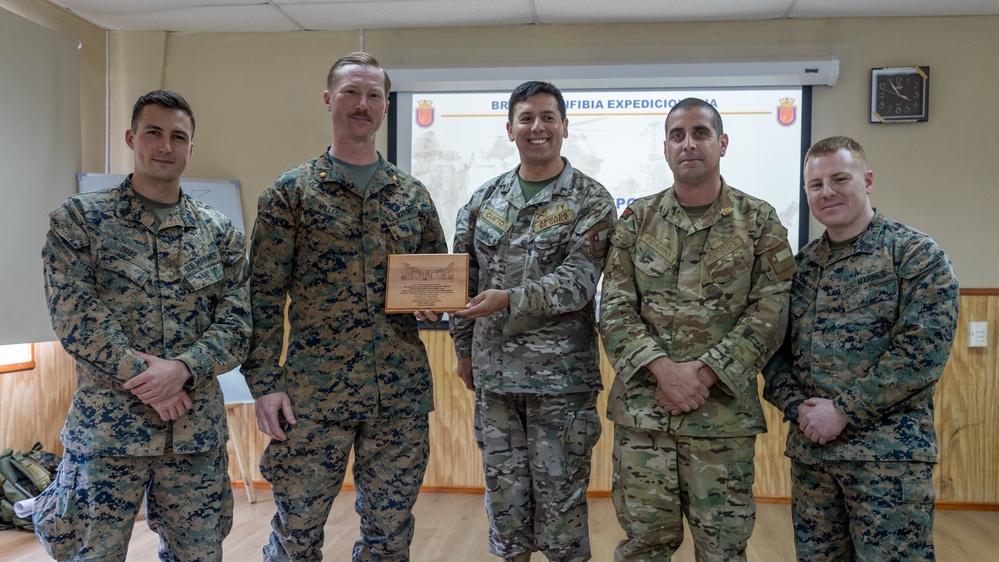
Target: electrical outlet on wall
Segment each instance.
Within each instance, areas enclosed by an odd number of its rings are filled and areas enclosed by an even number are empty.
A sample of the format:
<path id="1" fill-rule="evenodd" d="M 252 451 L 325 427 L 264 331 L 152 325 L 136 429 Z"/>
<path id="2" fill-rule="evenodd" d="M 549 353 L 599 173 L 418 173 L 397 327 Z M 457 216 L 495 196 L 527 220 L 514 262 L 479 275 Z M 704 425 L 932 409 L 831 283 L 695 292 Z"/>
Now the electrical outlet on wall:
<path id="1" fill-rule="evenodd" d="M 988 322 L 969 322 L 968 343 L 968 347 L 987 347 L 988 343 Z"/>

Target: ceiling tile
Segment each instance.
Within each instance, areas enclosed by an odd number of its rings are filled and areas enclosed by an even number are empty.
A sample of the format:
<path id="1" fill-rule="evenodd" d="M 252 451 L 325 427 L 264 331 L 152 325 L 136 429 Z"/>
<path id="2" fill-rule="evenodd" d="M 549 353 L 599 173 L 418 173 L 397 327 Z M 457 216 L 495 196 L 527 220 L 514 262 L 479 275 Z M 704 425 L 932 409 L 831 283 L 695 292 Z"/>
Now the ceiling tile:
<path id="1" fill-rule="evenodd" d="M 534 0 L 541 23 L 604 23 L 631 22 L 751 20 L 777 19 L 783 16 L 792 0 L 713 0 L 708 2 L 701 0 L 634 0 L 623 2 L 600 0 Z"/>
<path id="2" fill-rule="evenodd" d="M 174 0 L 50 0 L 98 26 L 113 30 L 151 30 L 215 32 L 314 30 L 340 30 L 537 24 L 767 20 L 787 18 L 821 18 L 907 16 L 999 15 L 999 0 L 618 0 Z"/>
<path id="3" fill-rule="evenodd" d="M 103 28 L 111 30 L 155 30 L 197 32 L 210 32 L 293 31 L 301 29 L 274 7 L 266 4 L 249 6 L 213 6 L 176 8 L 154 11 L 132 12 L 81 12 L 74 10 L 79 16 Z"/>
<path id="4" fill-rule="evenodd" d="M 999 15 L 999 1 L 995 0 L 837 0 L 797 0 L 789 16 L 796 18 L 864 17 L 934 16 L 975 15 Z"/>
<path id="5" fill-rule="evenodd" d="M 369 29 L 496 25 L 529 24 L 534 22 L 529 3 L 525 0 L 507 1 L 431 0 L 410 1 L 390 0 L 294 3 L 281 1 L 282 9 L 307 29 L 324 30 Z"/>

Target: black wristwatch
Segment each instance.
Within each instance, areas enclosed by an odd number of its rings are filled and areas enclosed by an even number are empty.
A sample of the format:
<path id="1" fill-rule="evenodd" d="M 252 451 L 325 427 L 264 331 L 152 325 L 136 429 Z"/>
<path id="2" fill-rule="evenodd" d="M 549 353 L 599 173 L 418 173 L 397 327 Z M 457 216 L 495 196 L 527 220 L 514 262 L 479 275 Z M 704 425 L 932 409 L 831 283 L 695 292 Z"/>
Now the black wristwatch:
<path id="1" fill-rule="evenodd" d="M 785 419 L 790 422 L 797 422 L 798 414 L 798 409 L 801 404 L 806 400 L 802 399 L 799 399 L 793 401 L 789 403 L 784 412 Z"/>

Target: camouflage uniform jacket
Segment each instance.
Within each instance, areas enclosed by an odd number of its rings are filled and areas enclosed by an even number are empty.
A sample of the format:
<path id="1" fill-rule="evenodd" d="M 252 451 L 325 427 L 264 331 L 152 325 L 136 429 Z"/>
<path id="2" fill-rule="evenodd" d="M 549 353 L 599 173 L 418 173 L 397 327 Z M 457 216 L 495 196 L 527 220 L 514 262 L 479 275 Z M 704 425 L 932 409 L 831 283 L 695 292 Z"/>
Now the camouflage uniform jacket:
<path id="1" fill-rule="evenodd" d="M 794 277 L 791 302 L 791 329 L 782 347 L 765 368 L 765 397 L 794 420 L 799 402 L 809 397 L 828 397 L 849 423 L 839 437 L 823 446 L 811 442 L 793 422 L 787 440 L 786 456 L 805 462 L 824 460 L 919 461 L 936 462 L 937 442 L 933 417 L 933 393 L 951 351 L 957 319 L 959 293 L 957 281 L 945 253 L 930 237 L 878 214 L 860 237 L 846 250 L 833 256 L 825 235 L 809 243 L 797 256 L 799 271 Z"/>
<path id="2" fill-rule="evenodd" d="M 47 296 L 53 327 L 67 352 L 76 360 L 77 386 L 61 437 L 64 446 L 77 452 L 111 456 L 143 456 L 163 454 L 170 441 L 174 453 L 204 452 L 225 447 L 227 431 L 222 393 L 216 376 L 237 366 L 245 354 L 250 333 L 245 238 L 224 215 L 183 194 L 178 207 L 154 230 L 154 218 L 134 195 L 129 178 L 116 188 L 74 196 L 50 214 L 50 227 L 42 253 Z M 193 375 L 185 385 L 194 407 L 177 421 L 162 421 L 156 411 L 121 386 L 148 367 L 131 349 L 167 359 L 183 360 Z"/>
<path id="3" fill-rule="evenodd" d="M 251 295 L 254 324 L 250 356 L 241 368 L 254 397 L 286 391 L 298 418 L 336 421 L 410 417 L 433 410 L 431 371 L 414 315 L 384 313 L 387 255 L 448 252 L 435 207 L 425 186 L 379 156 L 378 168 L 364 197 L 326 153 L 283 174 L 260 196 L 251 247 Z M 290 330 L 286 362 L 279 364 L 284 336 L 284 310 L 288 298 Z"/>
<path id="4" fill-rule="evenodd" d="M 607 358 L 617 373 L 608 401 L 608 417 L 617 423 L 639 428 L 661 430 L 694 437 L 732 437 L 759 434 L 766 430 L 757 388 L 757 373 L 780 344 L 786 330 L 789 289 L 795 263 L 783 228 L 770 204 L 731 188 L 723 180 L 720 196 L 697 222 L 692 222 L 677 201 L 672 188 L 634 201 L 623 213 L 612 236 L 612 246 L 605 269 L 600 311 L 600 329 Z M 720 376 L 705 403 L 690 413 L 672 416 L 654 401 L 656 378 L 644 367 L 661 356 L 676 362 L 702 360 Z"/>
<path id="5" fill-rule="evenodd" d="M 509 308 L 476 320 L 451 317 L 451 331 L 458 358 L 471 356 L 477 388 L 499 393 L 565 394 L 601 389 L 594 298 L 607 250 L 615 213 L 614 201 L 602 185 L 574 168 L 564 159 L 565 166 L 558 178 L 527 202 L 519 184 L 517 168 L 482 185 L 459 212 L 453 251 L 470 254 L 469 283 L 470 297 L 488 289 L 505 289 L 509 296 Z"/>

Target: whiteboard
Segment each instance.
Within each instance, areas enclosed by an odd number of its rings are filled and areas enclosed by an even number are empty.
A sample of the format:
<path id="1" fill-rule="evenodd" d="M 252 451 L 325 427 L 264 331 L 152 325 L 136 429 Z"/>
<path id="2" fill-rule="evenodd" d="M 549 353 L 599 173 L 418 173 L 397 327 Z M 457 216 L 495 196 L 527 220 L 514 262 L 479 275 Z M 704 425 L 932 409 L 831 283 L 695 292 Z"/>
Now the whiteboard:
<path id="1" fill-rule="evenodd" d="M 241 203 L 239 184 L 238 180 L 224 180 L 181 178 L 181 185 L 184 193 L 221 212 L 226 215 L 237 229 L 245 232 Z M 117 186 L 128 176 L 124 174 L 112 174 L 84 173 L 77 173 L 78 188 L 80 193 L 90 192 Z"/>
<path id="2" fill-rule="evenodd" d="M 602 183 L 614 198 L 619 216 L 635 198 L 657 193 L 673 184 L 673 175 L 664 157 L 665 119 L 670 109 L 687 96 L 705 100 L 720 112 L 730 143 L 720 163 L 722 175 L 730 186 L 764 200 L 775 208 L 793 249 L 808 241 L 807 202 L 801 195 L 801 164 L 808 142 L 805 124 L 811 115 L 801 87 L 744 87 L 740 88 L 563 90 L 569 128 L 560 152 L 577 169 Z M 428 189 L 440 215 L 446 240 L 453 240 L 455 217 L 477 187 L 519 165 L 518 150 L 507 134 L 509 91 L 446 92 L 397 92 L 396 153 L 398 166 L 416 176 Z"/>

